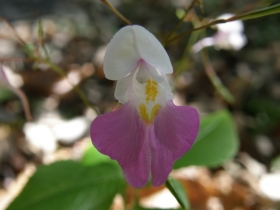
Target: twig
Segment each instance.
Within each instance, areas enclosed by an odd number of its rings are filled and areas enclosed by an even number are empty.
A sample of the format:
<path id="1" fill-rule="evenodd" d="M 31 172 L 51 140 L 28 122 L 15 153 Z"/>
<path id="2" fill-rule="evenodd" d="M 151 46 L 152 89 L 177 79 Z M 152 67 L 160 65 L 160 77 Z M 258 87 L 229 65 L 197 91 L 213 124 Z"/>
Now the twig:
<path id="1" fill-rule="evenodd" d="M 72 86 L 74 90 L 79 96 L 86 106 L 90 107 L 92 109 L 98 114 L 99 114 L 99 112 L 92 104 L 87 98 L 85 95 L 77 85 L 72 84 L 67 75 L 60 67 L 50 62 L 48 58 L 44 59 L 43 57 L 42 59 L 40 55 L 33 55 L 28 51 L 27 50 L 28 56 L 31 58 L 26 59 L 24 58 L 20 61 L 33 62 L 41 62 L 46 64 L 53 70 L 68 81 L 68 83 Z M 27 46 L 26 44 L 21 38 L 17 32 L 13 27 L 6 19 L 2 18 L 0 18 L 2 20 L 9 26 L 18 40 L 23 46 L 23 47 Z M 19 58 L 0 58 L 0 61 L 11 61 L 20 60 Z"/>
<path id="2" fill-rule="evenodd" d="M 80 88 L 76 85 L 73 84 L 69 79 L 66 73 L 58 66 L 54 64 L 48 60 L 44 59 L 41 59 L 40 61 L 46 64 L 53 70 L 61 76 L 64 77 L 73 88 L 74 90 L 79 96 L 84 103 L 86 105 L 92 109 L 98 114 L 100 114 L 99 112 L 87 98 Z"/>
<path id="3" fill-rule="evenodd" d="M 23 90 L 15 88 L 12 86 L 7 87 L 14 92 L 19 97 L 22 102 L 25 115 L 26 119 L 31 122 L 32 120 L 33 122 L 32 114 L 31 116 L 30 108 L 28 100 L 26 96 L 22 91 Z"/>
<path id="4" fill-rule="evenodd" d="M 21 45 L 25 46 L 26 44 L 24 40 L 20 37 L 18 33 L 14 28 L 5 18 L 1 17 L 0 20 L 1 20 L 6 23 L 8 27 L 12 30 L 13 33 Z"/>
<path id="5" fill-rule="evenodd" d="M 167 36 L 165 42 L 166 44 L 168 41 L 168 40 L 172 35 L 181 25 L 191 9 L 194 7 L 197 2 L 197 0 L 193 0 L 192 2 L 187 9 L 186 8 L 185 14 L 180 20 L 177 24 L 170 32 Z"/>
<path id="6" fill-rule="evenodd" d="M 234 98 L 227 88 L 225 87 L 220 79 L 216 73 L 212 66 L 207 52 L 206 49 L 203 49 L 201 53 L 202 57 L 202 59 L 205 69 L 205 71 L 212 84 L 218 92 L 228 103 L 232 104 L 235 100 Z"/>
<path id="7" fill-rule="evenodd" d="M 214 21 L 213 21 L 205 25 L 201 26 L 197 28 L 195 28 L 189 31 L 183 33 L 168 40 L 167 41 L 166 43 L 169 43 L 179 39 L 183 38 L 183 37 L 188 35 L 195 31 L 203 29 L 213 25 L 217 25 L 216 24 L 229 22 L 228 20 L 230 19 L 225 20 L 227 19 L 219 19 Z M 229 21 L 233 21 L 235 20 L 231 20 Z"/>
<path id="8" fill-rule="evenodd" d="M 130 25 L 132 25 L 132 23 L 119 12 L 113 5 L 106 0 L 101 0 L 102 4 L 103 3 L 108 7 L 109 7 L 110 10 L 114 13 L 123 21 L 127 24 Z"/>
<path id="9" fill-rule="evenodd" d="M 0 58 L 0 62 L 13 62 L 11 61 L 18 62 L 34 62 L 37 60 L 34 58 L 13 58 L 5 57 L 7 58 L 3 57 L 5 58 Z"/>
<path id="10" fill-rule="evenodd" d="M 42 23 L 42 22 L 40 19 L 38 22 L 38 37 L 40 46 L 43 50 L 46 58 L 48 59 L 46 60 L 50 60 L 50 58 L 47 50 L 45 45 L 44 34 Z"/>
<path id="11" fill-rule="evenodd" d="M 232 22 L 230 21 L 241 20 L 245 20 L 257 18 L 278 13 L 280 12 L 280 4 L 277 4 L 272 6 L 260 9 L 237 15 L 234 16 L 228 19 L 219 19 L 211 22 L 207 24 L 197 28 L 195 28 L 191 30 L 174 37 L 171 39 L 167 40 L 168 43 L 179 39 L 187 35 L 188 35 L 194 31 L 195 31 L 206 28 L 207 27 L 221 23 Z"/>

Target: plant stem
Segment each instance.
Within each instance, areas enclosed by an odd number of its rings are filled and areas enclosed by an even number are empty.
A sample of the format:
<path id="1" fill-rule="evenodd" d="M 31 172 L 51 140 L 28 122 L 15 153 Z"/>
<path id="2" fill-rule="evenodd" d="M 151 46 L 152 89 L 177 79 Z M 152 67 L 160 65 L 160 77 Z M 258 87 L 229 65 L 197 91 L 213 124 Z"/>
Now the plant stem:
<path id="1" fill-rule="evenodd" d="M 98 114 L 100 114 L 99 112 L 87 98 L 80 88 L 79 87 L 79 86 L 73 84 L 69 79 L 66 73 L 58 66 L 54 64 L 48 60 L 42 59 L 40 61 L 46 64 L 53 70 L 60 75 L 65 78 L 68 82 L 73 88 L 74 90 L 79 96 L 86 106 L 90 107 L 92 109 Z"/>
<path id="2" fill-rule="evenodd" d="M 275 14 L 280 12 L 280 4 L 277 4 L 272 6 L 256 10 L 251 11 L 243 14 L 236 15 L 230 18 L 226 19 L 221 19 L 215 20 L 207 24 L 183 33 L 168 40 L 167 41 L 166 43 L 169 43 L 182 38 L 190 34 L 195 31 L 203 29 L 216 24 L 229 22 L 237 20 L 245 20 L 257 18 L 264 16 Z"/>
<path id="3" fill-rule="evenodd" d="M 218 92 L 228 103 L 232 104 L 235 100 L 234 98 L 227 88 L 225 87 L 220 79 L 216 73 L 212 66 L 207 52 L 206 49 L 203 49 L 201 53 L 202 57 L 202 59 L 205 69 L 205 71 L 208 77 L 215 88 Z"/>
<path id="4" fill-rule="evenodd" d="M 167 36 L 165 42 L 165 44 L 172 35 L 181 25 L 191 9 L 194 7 L 197 2 L 197 0 L 193 0 L 192 2 L 186 10 L 185 13 L 185 15 L 181 18 L 177 24 L 170 32 Z"/>
<path id="5" fill-rule="evenodd" d="M 114 13 L 123 21 L 128 25 L 132 25 L 132 23 L 119 12 L 113 5 L 106 0 L 101 0 L 102 4 L 103 3 Z"/>
<path id="6" fill-rule="evenodd" d="M 20 99 L 23 105 L 23 107 L 26 119 L 31 122 L 32 120 L 33 122 L 32 114 L 31 116 L 30 108 L 28 100 L 26 96 L 21 89 L 14 88 L 13 86 L 9 86 L 8 88 L 14 92 Z"/>

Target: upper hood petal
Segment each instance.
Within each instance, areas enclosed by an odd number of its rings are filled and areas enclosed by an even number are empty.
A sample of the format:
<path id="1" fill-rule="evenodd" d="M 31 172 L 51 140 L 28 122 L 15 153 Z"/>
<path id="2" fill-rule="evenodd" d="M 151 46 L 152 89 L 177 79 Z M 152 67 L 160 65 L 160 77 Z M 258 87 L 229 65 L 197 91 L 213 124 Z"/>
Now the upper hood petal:
<path id="1" fill-rule="evenodd" d="M 104 61 L 104 70 L 106 78 L 113 80 L 119 80 L 127 75 L 136 68 L 141 60 L 143 60 L 147 63 L 153 66 L 160 71 L 165 74 L 171 74 L 173 70 L 170 60 L 165 50 L 156 37 L 144 28 L 137 25 L 127 26 L 118 31 L 114 36 L 108 45 L 105 56 Z"/>

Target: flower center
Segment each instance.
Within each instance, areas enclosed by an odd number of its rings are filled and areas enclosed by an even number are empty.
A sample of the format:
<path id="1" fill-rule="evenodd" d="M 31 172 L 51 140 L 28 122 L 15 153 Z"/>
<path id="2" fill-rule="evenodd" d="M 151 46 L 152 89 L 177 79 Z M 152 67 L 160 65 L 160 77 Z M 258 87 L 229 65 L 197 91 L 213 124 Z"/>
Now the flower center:
<path id="1" fill-rule="evenodd" d="M 158 83 L 154 80 L 150 78 L 148 78 L 148 79 L 145 83 L 145 103 L 141 103 L 139 106 L 139 113 L 143 121 L 148 124 L 153 123 L 154 119 L 158 112 L 161 106 L 157 103 L 154 103 L 158 94 Z"/>
<path id="2" fill-rule="evenodd" d="M 155 115 L 156 116 L 158 112 L 158 111 L 160 108 L 161 107 L 160 104 L 156 104 L 152 109 L 150 113 L 151 114 L 148 114 L 146 105 L 145 104 L 141 104 L 139 107 L 139 109 L 140 115 L 143 121 L 148 124 L 153 123 Z"/>

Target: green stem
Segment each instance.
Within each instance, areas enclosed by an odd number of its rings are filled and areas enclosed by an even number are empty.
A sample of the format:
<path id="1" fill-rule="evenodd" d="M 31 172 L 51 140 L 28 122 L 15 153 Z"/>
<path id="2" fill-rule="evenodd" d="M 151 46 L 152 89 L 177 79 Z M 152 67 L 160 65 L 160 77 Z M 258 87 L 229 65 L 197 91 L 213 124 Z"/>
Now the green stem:
<path id="1" fill-rule="evenodd" d="M 132 25 L 132 23 L 119 12 L 113 5 L 106 0 L 101 0 L 102 4 L 103 3 L 114 13 L 123 21 L 128 25 Z"/>
<path id="2" fill-rule="evenodd" d="M 215 20 L 207 24 L 183 33 L 168 40 L 167 41 L 166 43 L 169 43 L 182 38 L 190 34 L 195 31 L 203 29 L 216 24 L 229 22 L 237 20 L 245 20 L 257 18 L 264 16 L 275 14 L 280 12 L 280 4 L 277 4 L 272 6 L 256 10 L 242 14 L 238 15 L 236 15 L 228 19 L 221 19 Z"/>
<path id="3" fill-rule="evenodd" d="M 177 24 L 170 32 L 167 36 L 165 42 L 164 42 L 165 44 L 172 35 L 176 30 L 177 32 L 177 30 L 181 25 L 191 9 L 194 7 L 197 2 L 197 0 L 193 0 L 191 4 L 192 5 L 188 5 L 190 6 L 186 9 L 185 14 L 180 20 Z"/>
<path id="4" fill-rule="evenodd" d="M 87 98 L 80 88 L 76 85 L 72 84 L 72 83 L 68 78 L 66 73 L 58 66 L 54 64 L 47 60 L 43 59 L 44 60 L 39 60 L 42 62 L 46 64 L 53 70 L 58 74 L 66 79 L 71 86 L 72 86 L 74 90 L 79 96 L 86 106 L 90 107 L 92 109 L 98 114 L 99 114 L 99 112 Z"/>
<path id="5" fill-rule="evenodd" d="M 234 98 L 227 88 L 225 87 L 220 79 L 216 73 L 212 66 L 207 52 L 206 49 L 203 49 L 201 53 L 202 57 L 202 59 L 205 69 L 205 71 L 208 77 L 215 88 L 218 92 L 228 103 L 232 104 L 235 100 Z"/>
<path id="6" fill-rule="evenodd" d="M 214 25 L 221 23 L 226 23 L 227 21 L 223 19 L 218 19 L 220 20 L 216 20 L 209 23 L 205 25 L 201 26 L 197 28 L 195 28 L 189 31 L 183 33 L 168 40 L 167 43 L 169 43 L 182 38 L 192 33 L 192 32 L 200 30 L 208 27 Z"/>

